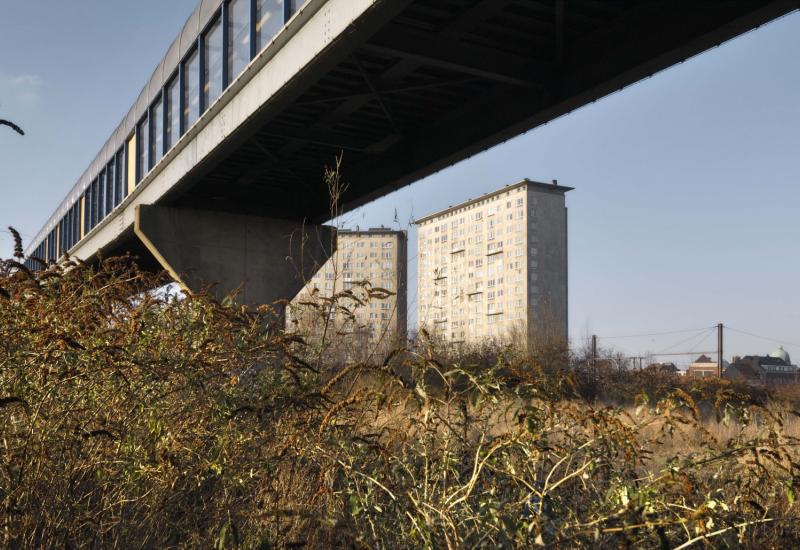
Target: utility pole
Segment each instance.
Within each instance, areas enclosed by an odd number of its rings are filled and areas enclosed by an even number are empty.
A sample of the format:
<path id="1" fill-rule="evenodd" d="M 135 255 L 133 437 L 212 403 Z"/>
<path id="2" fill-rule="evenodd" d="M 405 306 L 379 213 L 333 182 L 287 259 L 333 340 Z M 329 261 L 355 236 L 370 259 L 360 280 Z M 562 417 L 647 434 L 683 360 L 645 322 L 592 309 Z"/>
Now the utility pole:
<path id="1" fill-rule="evenodd" d="M 718 377 L 721 378 L 723 369 L 723 324 L 719 323 L 717 326 L 718 335 L 717 356 L 718 356 L 717 361 Z"/>
<path id="2" fill-rule="evenodd" d="M 598 381 L 597 358 L 597 336 L 592 334 L 591 355 L 591 360 L 594 377 L 596 382 Z"/>

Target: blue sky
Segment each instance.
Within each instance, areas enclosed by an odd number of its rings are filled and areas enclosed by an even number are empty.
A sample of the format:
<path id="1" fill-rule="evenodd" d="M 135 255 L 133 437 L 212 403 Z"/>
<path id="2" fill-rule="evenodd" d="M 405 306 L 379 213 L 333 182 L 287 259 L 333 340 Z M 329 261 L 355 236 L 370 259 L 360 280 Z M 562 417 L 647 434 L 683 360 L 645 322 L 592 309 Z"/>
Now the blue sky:
<path id="1" fill-rule="evenodd" d="M 567 196 L 570 220 L 570 332 L 575 342 L 595 332 L 605 344 L 633 354 L 660 351 L 702 351 L 715 349 L 715 336 L 691 332 L 631 338 L 621 336 L 705 328 L 721 322 L 736 329 L 781 341 L 800 360 L 800 152 L 800 16 L 797 12 L 381 199 L 345 216 L 350 225 L 392 225 L 396 208 L 403 227 L 412 219 L 523 178 L 558 182 L 577 188 Z M 7 6 L 0 22 L 0 118 L 12 118 L 29 132 L 25 138 L 0 130 L 0 226 L 14 225 L 31 239 L 128 110 L 193 7 L 196 0 L 138 0 L 134 2 L 32 0 Z M 726 333 L 726 355 L 771 352 L 779 344 L 731 330 Z M 416 237 L 410 230 L 410 306 L 415 307 Z M 7 234 L 0 233 L 1 255 L 9 255 L 11 244 Z"/>

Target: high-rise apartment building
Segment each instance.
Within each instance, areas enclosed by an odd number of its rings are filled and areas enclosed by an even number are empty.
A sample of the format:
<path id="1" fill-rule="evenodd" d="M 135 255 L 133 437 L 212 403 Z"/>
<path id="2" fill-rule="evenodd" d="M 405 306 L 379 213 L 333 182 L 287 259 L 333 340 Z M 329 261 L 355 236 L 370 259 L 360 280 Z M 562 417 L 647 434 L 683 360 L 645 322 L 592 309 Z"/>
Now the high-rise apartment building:
<path id="1" fill-rule="evenodd" d="M 407 232 L 382 228 L 372 228 L 368 230 L 337 230 L 337 250 L 290 303 L 287 309 L 287 329 L 311 339 L 310 343 L 319 343 L 324 337 L 326 348 L 336 349 L 344 358 L 364 360 L 370 357 L 382 360 L 386 353 L 406 344 L 407 324 Z"/>
<path id="2" fill-rule="evenodd" d="M 537 337 L 567 338 L 568 285 L 566 192 L 573 188 L 525 180 L 418 220 L 418 319 L 421 327 L 448 342 L 476 343 L 488 339 L 511 340 L 528 343 Z"/>

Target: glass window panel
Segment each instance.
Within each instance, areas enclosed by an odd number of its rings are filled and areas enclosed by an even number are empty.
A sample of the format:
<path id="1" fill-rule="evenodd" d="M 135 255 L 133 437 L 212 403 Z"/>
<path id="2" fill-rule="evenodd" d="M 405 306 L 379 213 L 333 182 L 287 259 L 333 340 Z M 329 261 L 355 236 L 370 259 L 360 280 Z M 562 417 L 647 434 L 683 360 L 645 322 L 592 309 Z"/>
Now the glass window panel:
<path id="1" fill-rule="evenodd" d="M 97 225 L 101 221 L 100 207 L 99 182 L 99 178 L 94 181 L 93 199 L 94 217 L 94 222 L 93 227 Z"/>
<path id="2" fill-rule="evenodd" d="M 284 23 L 284 0 L 256 0 L 256 37 L 257 51 L 261 51 L 278 32 L 282 27 Z"/>
<path id="3" fill-rule="evenodd" d="M 149 152 L 149 129 L 147 116 L 139 123 L 137 134 L 137 184 L 141 181 L 149 170 L 148 154 Z"/>
<path id="4" fill-rule="evenodd" d="M 223 57 L 222 26 L 219 18 L 211 27 L 204 36 L 204 87 L 203 91 L 204 95 L 204 107 L 207 108 L 218 98 L 222 91 L 223 87 Z"/>
<path id="5" fill-rule="evenodd" d="M 99 196 L 99 180 L 95 179 L 94 183 L 93 196 L 93 218 L 94 216 L 93 224 L 93 228 L 97 225 L 101 219 L 99 205 L 100 207 Z"/>
<path id="6" fill-rule="evenodd" d="M 92 181 L 92 199 L 91 203 L 92 211 L 91 213 L 92 219 L 91 227 L 93 228 L 97 225 L 98 221 L 97 186 L 97 180 Z"/>
<path id="7" fill-rule="evenodd" d="M 93 199 L 93 228 L 98 224 L 100 220 L 99 201 L 99 180 L 95 179 L 93 186 L 93 193 L 92 191 Z"/>
<path id="8" fill-rule="evenodd" d="M 112 160 L 107 166 L 106 171 L 106 212 L 109 213 L 113 210 L 116 205 L 114 201 L 115 195 L 115 164 Z"/>
<path id="9" fill-rule="evenodd" d="M 228 6 L 228 20 L 229 24 L 228 39 L 228 73 L 230 81 L 234 80 L 242 71 L 246 67 L 250 60 L 250 0 L 232 0 Z"/>
<path id="10" fill-rule="evenodd" d="M 102 220 L 106 216 L 105 205 L 105 191 L 106 183 L 105 174 L 103 170 L 98 177 L 98 221 Z"/>
<path id="11" fill-rule="evenodd" d="M 117 153 L 116 160 L 116 198 L 115 203 L 116 205 L 120 204 L 126 195 L 126 190 L 125 186 L 126 182 L 125 173 L 125 163 L 124 148 Z"/>
<path id="12" fill-rule="evenodd" d="M 91 227 L 91 184 L 86 190 L 85 194 L 84 215 L 84 234 L 86 234 L 90 231 Z"/>
<path id="13" fill-rule="evenodd" d="M 94 182 L 92 182 L 87 189 L 87 193 L 86 216 L 88 224 L 87 228 L 87 232 L 91 230 L 94 226 Z"/>
<path id="14" fill-rule="evenodd" d="M 83 233 L 86 234 L 89 232 L 90 226 L 90 208 L 91 198 L 90 187 L 86 189 L 84 194 L 83 211 Z"/>
<path id="15" fill-rule="evenodd" d="M 163 118 L 164 112 L 163 107 L 163 103 L 160 97 L 153 105 L 151 112 L 151 127 L 152 131 L 151 140 L 151 162 L 150 167 L 152 168 L 162 157 L 164 152 L 163 145 Z"/>
<path id="16" fill-rule="evenodd" d="M 307 1 L 308 0 L 291 0 L 291 13 L 293 14 L 297 12 Z"/>
<path id="17" fill-rule="evenodd" d="M 80 205 L 76 204 L 73 208 L 72 231 L 72 244 L 73 246 L 77 243 L 80 238 L 80 229 L 79 225 L 80 221 Z"/>
<path id="18" fill-rule="evenodd" d="M 183 115 L 184 125 L 184 130 L 188 130 L 196 121 L 199 117 L 199 109 L 200 76 L 199 72 L 200 68 L 199 55 L 196 49 L 186 60 L 184 64 L 185 81 L 184 98 L 184 111 Z"/>
<path id="19" fill-rule="evenodd" d="M 166 95 L 167 104 L 166 109 L 166 152 L 175 145 L 180 136 L 180 96 L 179 79 L 176 75 L 167 86 Z"/>

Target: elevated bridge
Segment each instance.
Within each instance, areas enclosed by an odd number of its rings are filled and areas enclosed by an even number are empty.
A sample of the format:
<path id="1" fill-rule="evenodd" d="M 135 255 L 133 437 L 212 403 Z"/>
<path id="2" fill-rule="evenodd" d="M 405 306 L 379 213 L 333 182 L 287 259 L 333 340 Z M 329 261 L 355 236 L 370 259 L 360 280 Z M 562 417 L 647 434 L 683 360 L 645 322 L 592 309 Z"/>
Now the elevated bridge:
<path id="1" fill-rule="evenodd" d="M 331 251 L 331 230 L 317 225 L 330 217 L 329 197 L 322 173 L 343 153 L 343 179 L 350 185 L 342 198 L 345 211 L 352 209 L 799 8 L 800 0 L 613 0 L 201 0 L 123 121 L 35 239 L 28 253 L 52 261 L 66 252 L 83 259 L 129 251 L 139 255 L 145 264 L 166 268 L 189 289 L 205 282 L 217 282 L 221 293 L 246 283 L 245 302 L 262 302 L 293 295 L 297 273 L 309 274 Z M 293 267 L 286 262 L 287 247 L 292 247 Z M 298 232 L 313 235 L 302 243 Z"/>

